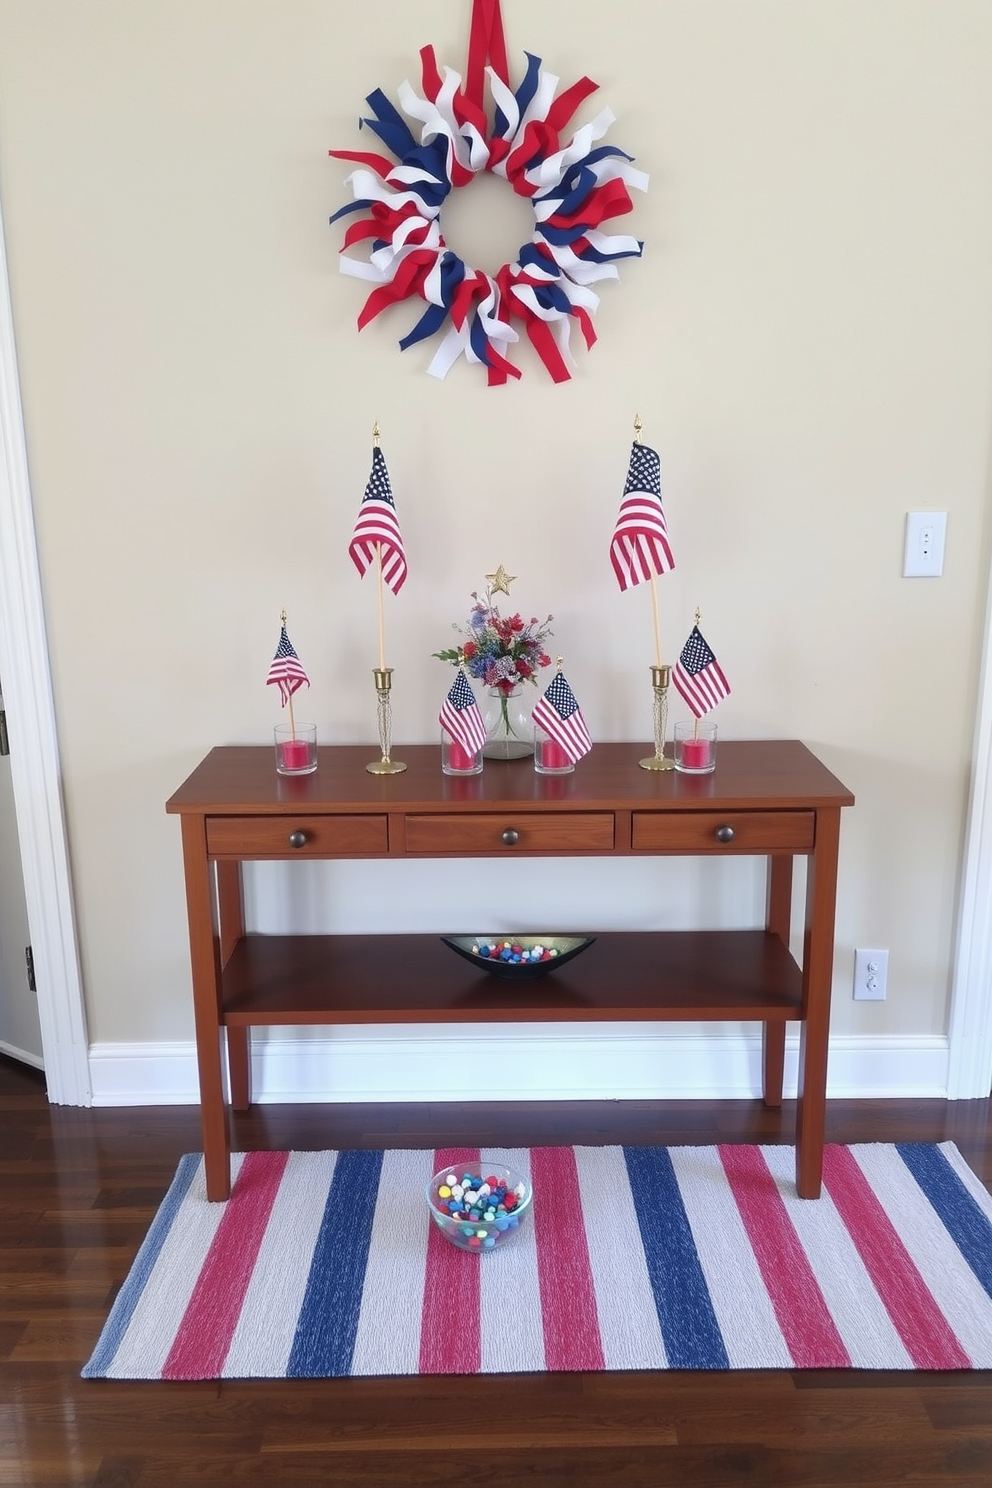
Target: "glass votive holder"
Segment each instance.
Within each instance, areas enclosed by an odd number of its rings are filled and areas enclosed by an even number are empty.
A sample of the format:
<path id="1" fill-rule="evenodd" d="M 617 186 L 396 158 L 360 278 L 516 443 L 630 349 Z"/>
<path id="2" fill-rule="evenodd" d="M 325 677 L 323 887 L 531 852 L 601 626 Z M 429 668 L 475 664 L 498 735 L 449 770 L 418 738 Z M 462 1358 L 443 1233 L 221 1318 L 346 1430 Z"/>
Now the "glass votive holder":
<path id="1" fill-rule="evenodd" d="M 277 773 L 285 775 L 300 775 L 314 772 L 317 768 L 316 724 L 296 723 L 295 725 L 283 724 L 274 727 L 274 736 Z"/>
<path id="2" fill-rule="evenodd" d="M 565 774 L 573 771 L 576 766 L 562 745 L 556 740 L 550 737 L 540 725 L 534 724 L 534 767 L 536 772 L 546 774 Z"/>
<path id="3" fill-rule="evenodd" d="M 676 770 L 684 773 L 699 774 L 712 772 L 715 767 L 715 756 L 717 737 L 717 725 L 712 722 L 694 720 L 676 722 L 674 734 L 674 759 Z"/>
<path id="4" fill-rule="evenodd" d="M 447 733 L 442 731 L 441 740 L 441 762 L 442 772 L 447 775 L 460 776 L 476 775 L 482 772 L 484 763 L 481 747 L 474 752 L 458 741 L 452 739 Z"/>

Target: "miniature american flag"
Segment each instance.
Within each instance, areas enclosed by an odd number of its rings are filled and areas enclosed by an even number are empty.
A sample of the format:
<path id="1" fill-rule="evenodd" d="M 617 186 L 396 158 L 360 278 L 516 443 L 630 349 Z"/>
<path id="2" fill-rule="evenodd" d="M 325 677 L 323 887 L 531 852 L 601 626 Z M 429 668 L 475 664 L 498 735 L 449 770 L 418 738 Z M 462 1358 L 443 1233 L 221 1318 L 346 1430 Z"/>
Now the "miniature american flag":
<path id="1" fill-rule="evenodd" d="M 730 686 L 712 651 L 696 625 L 687 640 L 672 673 L 672 681 L 694 715 L 700 717 L 730 694 Z"/>
<path id="2" fill-rule="evenodd" d="M 558 671 L 532 711 L 532 720 L 559 744 L 573 764 L 592 749 L 592 741 L 575 697 L 563 674 Z"/>
<path id="3" fill-rule="evenodd" d="M 278 684 L 282 701 L 282 706 L 286 706 L 293 694 L 303 685 L 310 685 L 308 677 L 288 637 L 285 625 L 283 623 L 277 649 L 269 669 L 266 684 Z"/>
<path id="4" fill-rule="evenodd" d="M 381 448 L 374 445 L 371 471 L 349 546 L 349 552 L 360 574 L 364 574 L 381 551 L 382 579 L 394 594 L 398 594 L 407 576 L 407 563 L 387 469 Z"/>
<path id="5" fill-rule="evenodd" d="M 610 547 L 611 562 L 621 591 L 652 577 L 673 570 L 675 563 L 669 542 L 661 495 L 659 455 L 652 448 L 636 442 L 632 447 L 626 483 Z"/>
<path id="6" fill-rule="evenodd" d="M 440 725 L 456 743 L 460 744 L 467 754 L 475 756 L 486 742 L 486 726 L 471 686 L 463 671 L 459 670 L 442 706 L 439 716 Z"/>

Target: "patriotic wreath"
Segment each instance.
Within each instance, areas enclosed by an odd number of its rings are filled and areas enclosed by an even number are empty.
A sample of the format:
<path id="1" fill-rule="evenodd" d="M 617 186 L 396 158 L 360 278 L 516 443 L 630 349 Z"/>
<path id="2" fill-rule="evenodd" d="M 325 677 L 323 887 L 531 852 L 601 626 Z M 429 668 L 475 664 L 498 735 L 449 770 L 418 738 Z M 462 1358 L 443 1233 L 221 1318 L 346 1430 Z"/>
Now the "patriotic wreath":
<path id="1" fill-rule="evenodd" d="M 529 54 L 526 75 L 515 91 L 510 88 L 499 0 L 474 0 L 466 78 L 446 67 L 439 71 L 432 46 L 422 48 L 422 94 L 405 81 L 397 93 L 404 114 L 420 124 L 419 139 L 380 88 L 366 97 L 374 117 L 359 122 L 373 131 L 399 164 L 378 153 L 332 150 L 328 154 L 359 166 L 345 179 L 356 199 L 330 217 L 331 223 L 350 213 L 368 213 L 347 227 L 339 261 L 341 272 L 375 284 L 358 318 L 359 330 L 388 307 L 410 298 L 423 300 L 428 308 L 399 344 L 403 350 L 446 329 L 427 372 L 442 379 L 460 356 L 485 367 L 491 387 L 522 375 L 503 353 L 520 338 L 514 324 L 520 324 L 555 383 L 569 380 L 574 363 L 568 342 L 576 323 L 588 348 L 597 340 L 591 319 L 600 301 L 591 284 L 619 277 L 615 260 L 642 255 L 643 243 L 630 236 L 604 234 L 602 223 L 632 210 L 629 188 L 647 190 L 648 177 L 631 166 L 632 155 L 600 142 L 615 119 L 609 108 L 578 130 L 564 147 L 559 137 L 576 110 L 599 86 L 585 77 L 556 97 L 559 78 L 543 70 L 541 59 Z M 493 275 L 467 266 L 444 242 L 440 213 L 450 192 L 466 185 L 482 170 L 501 176 L 534 207 L 534 236 Z M 367 259 L 348 258 L 346 250 L 365 240 L 370 244 Z M 491 124 L 483 102 L 486 77 L 494 106 Z"/>

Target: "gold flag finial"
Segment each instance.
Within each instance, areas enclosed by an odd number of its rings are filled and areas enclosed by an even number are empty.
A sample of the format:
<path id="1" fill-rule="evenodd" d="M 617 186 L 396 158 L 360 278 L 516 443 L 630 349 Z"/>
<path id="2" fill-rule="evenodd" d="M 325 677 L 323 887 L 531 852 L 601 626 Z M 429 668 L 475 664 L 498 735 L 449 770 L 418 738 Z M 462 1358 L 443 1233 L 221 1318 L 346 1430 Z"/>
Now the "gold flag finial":
<path id="1" fill-rule="evenodd" d="M 287 619 L 287 611 L 283 608 L 280 615 L 281 623 L 284 627 Z"/>
<path id="2" fill-rule="evenodd" d="M 634 423 L 634 436 L 635 442 L 640 443 L 642 431 L 643 431 L 643 424 L 639 414 L 635 414 Z"/>
<path id="3" fill-rule="evenodd" d="M 701 616 L 701 612 L 699 607 L 697 606 L 695 610 L 695 625 L 698 627 Z"/>
<path id="4" fill-rule="evenodd" d="M 501 563 L 495 572 L 484 576 L 493 594 L 501 593 L 510 594 L 509 586 L 517 576 L 509 575 Z"/>
<path id="5" fill-rule="evenodd" d="M 374 420 L 372 435 L 374 447 L 378 447 L 380 443 L 380 429 L 378 420 Z"/>

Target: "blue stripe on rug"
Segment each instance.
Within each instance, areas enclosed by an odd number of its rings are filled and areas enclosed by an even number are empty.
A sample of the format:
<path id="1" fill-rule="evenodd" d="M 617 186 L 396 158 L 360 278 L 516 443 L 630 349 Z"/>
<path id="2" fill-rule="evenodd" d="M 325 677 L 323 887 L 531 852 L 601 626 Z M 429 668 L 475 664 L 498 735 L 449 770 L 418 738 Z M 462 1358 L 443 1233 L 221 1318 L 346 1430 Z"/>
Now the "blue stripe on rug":
<path id="1" fill-rule="evenodd" d="M 689 1369 L 730 1369 L 730 1363 L 699 1259 L 669 1151 L 663 1148 L 627 1147 L 623 1149 L 657 1314 L 670 1367 Z"/>
<path id="2" fill-rule="evenodd" d="M 376 1151 L 343 1151 L 338 1156 L 316 1243 L 286 1373 L 288 1377 L 313 1378 L 347 1376 L 351 1367 L 384 1152 Z"/>
<path id="3" fill-rule="evenodd" d="M 101 1377 L 106 1374 L 130 1322 L 142 1293 L 176 1217 L 202 1162 L 202 1156 L 196 1152 L 181 1157 L 174 1178 L 157 1212 L 126 1279 L 116 1298 L 95 1352 L 82 1371 L 82 1377 Z"/>
<path id="4" fill-rule="evenodd" d="M 992 1225 L 938 1147 L 919 1143 L 896 1143 L 896 1149 L 928 1199 L 987 1295 L 992 1299 Z"/>

